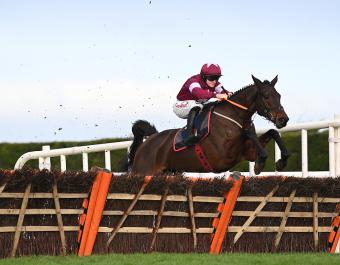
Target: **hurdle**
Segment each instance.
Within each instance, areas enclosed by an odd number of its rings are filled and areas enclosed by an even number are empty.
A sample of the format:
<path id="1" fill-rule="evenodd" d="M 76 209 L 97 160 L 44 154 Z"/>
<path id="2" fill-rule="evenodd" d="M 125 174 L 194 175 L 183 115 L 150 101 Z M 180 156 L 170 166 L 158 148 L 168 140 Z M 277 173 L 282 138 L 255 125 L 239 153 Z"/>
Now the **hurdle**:
<path id="1" fill-rule="evenodd" d="M 112 172 L 107 170 L 99 169 L 92 187 L 91 191 L 89 195 L 89 202 L 87 198 L 83 202 L 84 213 L 80 217 L 80 227 L 78 235 L 78 243 L 79 245 L 78 256 L 87 256 L 91 255 L 98 231 L 104 208 L 112 176 Z"/>
<path id="2" fill-rule="evenodd" d="M 339 205 L 338 203 L 336 207 L 339 213 L 338 216 L 335 216 L 332 221 L 331 226 L 332 229 L 331 230 L 328 237 L 328 245 L 327 252 L 332 253 L 333 253 L 339 252 L 339 248 L 340 246 L 338 248 L 340 236 L 340 203 Z"/>
<path id="3" fill-rule="evenodd" d="M 225 237 L 232 215 L 236 202 L 238 196 L 245 176 L 242 176 L 238 173 L 235 172 L 229 176 L 228 180 L 233 182 L 233 186 L 226 194 L 223 203 L 218 204 L 218 215 L 213 221 L 213 225 L 212 242 L 210 248 L 210 254 L 220 254 L 223 241 Z"/>

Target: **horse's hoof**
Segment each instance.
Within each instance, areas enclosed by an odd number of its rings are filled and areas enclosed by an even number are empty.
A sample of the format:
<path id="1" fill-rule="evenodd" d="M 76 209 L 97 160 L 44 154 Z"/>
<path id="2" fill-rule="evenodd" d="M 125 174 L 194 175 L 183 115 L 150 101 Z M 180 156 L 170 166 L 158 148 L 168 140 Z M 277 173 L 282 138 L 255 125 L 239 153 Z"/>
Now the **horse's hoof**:
<path id="1" fill-rule="evenodd" d="M 262 168 L 260 168 L 256 166 L 255 165 L 254 170 L 255 174 L 258 175 L 262 172 Z"/>
<path id="2" fill-rule="evenodd" d="M 279 159 L 276 163 L 276 169 L 277 171 L 281 171 L 285 168 L 287 164 L 287 160 Z"/>
<path id="3" fill-rule="evenodd" d="M 257 161 L 255 164 L 254 171 L 256 175 L 258 175 L 263 171 L 265 164 L 265 163 L 261 161 Z"/>

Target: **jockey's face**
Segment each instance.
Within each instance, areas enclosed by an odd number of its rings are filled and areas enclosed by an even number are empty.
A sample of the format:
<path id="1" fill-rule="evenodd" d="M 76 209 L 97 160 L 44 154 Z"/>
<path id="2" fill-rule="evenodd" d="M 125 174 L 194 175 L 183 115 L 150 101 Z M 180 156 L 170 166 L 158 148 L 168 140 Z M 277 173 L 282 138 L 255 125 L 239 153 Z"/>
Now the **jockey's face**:
<path id="1" fill-rule="evenodd" d="M 214 88 L 216 86 L 217 80 L 213 80 L 211 81 L 207 79 L 206 82 L 206 83 L 210 88 Z"/>

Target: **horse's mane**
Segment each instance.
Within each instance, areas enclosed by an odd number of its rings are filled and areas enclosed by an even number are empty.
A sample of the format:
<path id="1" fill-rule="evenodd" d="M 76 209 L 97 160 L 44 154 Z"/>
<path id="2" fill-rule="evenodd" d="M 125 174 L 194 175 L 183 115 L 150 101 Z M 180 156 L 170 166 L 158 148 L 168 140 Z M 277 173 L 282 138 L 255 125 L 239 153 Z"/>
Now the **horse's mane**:
<path id="1" fill-rule="evenodd" d="M 250 84 L 246 86 L 245 86 L 238 90 L 234 92 L 232 96 L 229 98 L 232 99 L 236 96 L 238 95 L 245 90 L 251 87 L 255 86 L 255 84 Z M 264 80 L 262 83 L 265 85 L 269 85 L 271 84 L 268 80 Z"/>
<path id="2" fill-rule="evenodd" d="M 254 86 L 254 84 L 250 84 L 246 86 L 245 86 L 238 90 L 234 92 L 232 96 L 230 96 L 230 99 L 232 99 L 238 95 L 245 90 L 253 86 Z"/>

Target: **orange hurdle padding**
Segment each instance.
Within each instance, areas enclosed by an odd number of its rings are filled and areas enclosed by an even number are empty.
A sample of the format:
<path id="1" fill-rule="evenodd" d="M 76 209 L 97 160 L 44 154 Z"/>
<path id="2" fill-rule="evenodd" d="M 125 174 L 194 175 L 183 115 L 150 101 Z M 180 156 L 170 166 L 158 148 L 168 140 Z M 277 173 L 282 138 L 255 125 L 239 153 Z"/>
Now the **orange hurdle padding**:
<path id="1" fill-rule="evenodd" d="M 112 175 L 112 172 L 107 171 L 103 171 L 102 174 L 100 185 L 98 193 L 96 200 L 95 207 L 91 221 L 91 224 L 87 238 L 85 247 L 83 255 L 87 256 L 91 255 L 93 247 L 95 242 L 99 227 L 106 201 Z"/>
<path id="2" fill-rule="evenodd" d="M 328 247 L 327 251 L 330 253 L 335 253 L 335 251 L 339 242 L 340 234 L 340 215 L 338 216 L 337 216 L 332 220 L 332 224 L 331 225 L 332 229 L 330 233 L 329 232 L 328 243 Z"/>
<path id="3" fill-rule="evenodd" d="M 236 202 L 238 196 L 245 176 L 239 176 L 239 179 L 235 180 L 231 175 L 228 180 L 233 181 L 233 186 L 225 196 L 224 203 L 218 205 L 218 210 L 220 214 L 218 218 L 214 219 L 213 224 L 214 232 L 212 242 L 210 248 L 210 254 L 219 254 L 221 250 L 221 247 L 231 219 L 232 215 Z"/>
<path id="4" fill-rule="evenodd" d="M 91 222 L 95 207 L 96 207 L 96 202 L 103 173 L 104 172 L 100 171 L 97 174 L 90 193 L 89 198 L 87 210 L 84 214 L 80 216 L 80 231 L 78 235 L 79 242 L 78 256 L 83 256 L 87 239 L 90 229 Z M 86 203 L 87 202 L 83 202 L 83 207 Z M 83 201 L 88 200 L 87 198 Z M 83 229 L 81 233 L 81 231 L 82 227 Z"/>
<path id="5" fill-rule="evenodd" d="M 80 228 L 79 229 L 77 238 L 78 248 L 79 248 L 81 241 L 81 240 L 83 233 L 86 217 L 87 216 L 88 204 L 89 203 L 88 198 L 84 198 L 82 206 L 83 212 L 79 217 L 79 224 Z"/>

